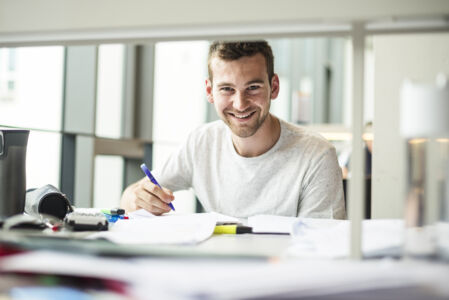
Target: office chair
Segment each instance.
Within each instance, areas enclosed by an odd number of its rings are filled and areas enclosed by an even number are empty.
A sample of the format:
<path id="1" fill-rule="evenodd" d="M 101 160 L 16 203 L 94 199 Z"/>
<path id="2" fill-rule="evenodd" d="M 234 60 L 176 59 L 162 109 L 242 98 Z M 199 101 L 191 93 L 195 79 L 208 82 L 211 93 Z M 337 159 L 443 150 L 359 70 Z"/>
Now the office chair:
<path id="1" fill-rule="evenodd" d="M 371 178 L 370 176 L 365 178 L 365 200 L 364 198 L 365 204 L 365 214 L 364 218 L 367 219 L 371 219 Z M 344 195 L 345 207 L 347 207 L 347 200 L 346 202 L 347 194 L 347 179 L 343 179 L 343 189 Z"/>

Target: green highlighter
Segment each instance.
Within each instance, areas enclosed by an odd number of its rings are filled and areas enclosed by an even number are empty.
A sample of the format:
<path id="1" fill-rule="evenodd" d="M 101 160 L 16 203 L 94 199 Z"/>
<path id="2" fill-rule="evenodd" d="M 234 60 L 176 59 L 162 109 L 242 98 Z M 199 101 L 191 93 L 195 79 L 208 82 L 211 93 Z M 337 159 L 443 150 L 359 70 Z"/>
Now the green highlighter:
<path id="1" fill-rule="evenodd" d="M 101 212 L 105 214 L 112 215 L 123 215 L 125 214 L 125 210 L 121 208 L 114 208 L 109 210 L 107 209 L 101 209 Z"/>
<path id="2" fill-rule="evenodd" d="M 237 234 L 252 233 L 252 227 L 245 226 L 239 225 L 216 225 L 214 230 L 214 234 Z"/>

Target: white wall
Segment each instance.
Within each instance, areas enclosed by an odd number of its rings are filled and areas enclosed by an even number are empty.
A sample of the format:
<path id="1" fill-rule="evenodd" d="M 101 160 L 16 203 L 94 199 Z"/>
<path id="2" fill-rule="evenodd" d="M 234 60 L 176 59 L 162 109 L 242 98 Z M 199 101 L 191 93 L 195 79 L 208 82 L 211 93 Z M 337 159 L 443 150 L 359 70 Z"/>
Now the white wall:
<path id="1" fill-rule="evenodd" d="M 430 83 L 435 81 L 436 74 L 442 71 L 449 75 L 449 33 L 441 34 L 399 35 L 373 37 L 375 68 L 375 105 L 373 161 L 372 217 L 377 218 L 403 217 L 403 209 L 405 182 L 405 145 L 399 134 L 399 93 L 402 82 L 406 78 Z"/>

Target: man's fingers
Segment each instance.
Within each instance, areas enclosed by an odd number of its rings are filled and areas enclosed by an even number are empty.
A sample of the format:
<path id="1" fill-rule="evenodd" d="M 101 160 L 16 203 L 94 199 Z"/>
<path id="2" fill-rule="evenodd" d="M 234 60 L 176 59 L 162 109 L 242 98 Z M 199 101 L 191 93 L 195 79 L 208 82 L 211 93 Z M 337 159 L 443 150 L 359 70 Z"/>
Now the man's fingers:
<path id="1" fill-rule="evenodd" d="M 142 208 L 156 215 L 158 215 L 169 212 L 171 209 L 168 204 L 174 199 L 173 193 L 168 189 L 162 188 L 152 183 L 148 178 L 144 178 L 138 182 L 134 190 L 134 200 L 135 208 L 138 209 Z"/>
<path id="2" fill-rule="evenodd" d="M 163 201 L 156 196 L 146 191 L 147 190 L 140 190 L 136 191 L 137 201 L 136 203 L 139 205 L 146 205 L 143 203 L 147 203 L 147 204 L 144 208 L 148 210 L 149 206 L 153 207 L 157 207 L 164 210 L 166 209 L 170 210 L 170 207 Z"/>
<path id="3" fill-rule="evenodd" d="M 163 189 L 158 186 L 154 184 L 149 180 L 148 179 L 143 181 L 142 180 L 142 185 L 143 189 L 152 194 L 166 203 L 169 203 L 174 200 L 174 197 L 171 191 L 167 189 Z"/>
<path id="4" fill-rule="evenodd" d="M 150 201 L 139 198 L 136 201 L 137 206 L 146 210 L 154 214 L 159 215 L 170 211 L 170 207 L 166 204 L 160 200 L 153 197 Z"/>
<path id="5" fill-rule="evenodd" d="M 173 193 L 170 189 L 163 187 L 164 192 L 167 194 L 171 195 L 173 198 L 174 199 Z"/>

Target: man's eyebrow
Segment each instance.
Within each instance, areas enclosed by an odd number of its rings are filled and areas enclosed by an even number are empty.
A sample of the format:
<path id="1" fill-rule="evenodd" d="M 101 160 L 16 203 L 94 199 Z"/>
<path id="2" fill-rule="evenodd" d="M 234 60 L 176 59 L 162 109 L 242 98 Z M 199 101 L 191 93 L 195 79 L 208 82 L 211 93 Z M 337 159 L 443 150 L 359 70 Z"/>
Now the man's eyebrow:
<path id="1" fill-rule="evenodd" d="M 218 88 L 219 87 L 226 86 L 234 86 L 234 84 L 226 82 L 221 82 L 217 83 Z"/>
<path id="2" fill-rule="evenodd" d="M 253 79 L 255 80 L 251 80 L 245 83 L 246 86 L 253 84 L 263 84 L 265 83 L 263 79 Z M 234 86 L 234 84 L 233 83 L 225 82 L 218 82 L 217 85 L 217 87 L 230 86 Z"/>
<path id="3" fill-rule="evenodd" d="M 246 83 L 246 85 L 249 85 L 257 83 L 261 84 L 265 83 L 264 80 L 260 79 L 254 79 L 256 80 L 252 80 Z"/>

